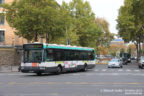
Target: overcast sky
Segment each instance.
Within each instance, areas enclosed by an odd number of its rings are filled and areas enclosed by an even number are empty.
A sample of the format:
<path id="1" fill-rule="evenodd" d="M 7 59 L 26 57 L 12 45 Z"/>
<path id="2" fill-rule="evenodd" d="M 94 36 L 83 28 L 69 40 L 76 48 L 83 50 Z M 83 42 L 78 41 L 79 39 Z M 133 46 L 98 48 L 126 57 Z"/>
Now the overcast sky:
<path id="1" fill-rule="evenodd" d="M 118 31 L 116 30 L 116 26 L 117 22 L 116 21 L 118 14 L 118 9 L 119 9 L 122 4 L 123 6 L 124 0 L 87 0 L 90 4 L 92 8 L 93 12 L 94 12 L 96 17 L 100 17 L 104 18 L 109 22 L 110 26 L 109 28 L 112 33 L 117 33 Z M 62 1 L 68 2 L 72 0 L 55 0 L 58 1 L 58 2 L 60 5 Z"/>

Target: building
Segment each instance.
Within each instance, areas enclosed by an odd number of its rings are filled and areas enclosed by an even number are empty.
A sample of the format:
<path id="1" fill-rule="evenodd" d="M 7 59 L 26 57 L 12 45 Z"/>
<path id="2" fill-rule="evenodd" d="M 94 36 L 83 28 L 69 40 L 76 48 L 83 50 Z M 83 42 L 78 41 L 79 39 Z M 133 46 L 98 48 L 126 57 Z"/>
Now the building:
<path id="1" fill-rule="evenodd" d="M 23 38 L 21 38 L 16 35 L 15 34 L 15 29 L 10 27 L 7 21 L 6 22 L 6 18 L 5 16 L 1 14 L 0 17 L 0 67 L 3 66 L 9 66 L 20 65 L 21 60 L 22 50 L 21 52 L 22 46 L 20 46 L 24 43 L 27 43 L 27 40 Z M 5 3 L 10 3 L 14 0 L 0 0 L 0 4 Z M 0 13 L 4 13 L 3 10 L 2 6 L 0 9 Z"/>
<path id="2" fill-rule="evenodd" d="M 113 39 L 115 40 L 111 41 L 111 44 L 114 44 L 125 45 L 125 44 L 124 40 L 120 39 Z"/>
<path id="3" fill-rule="evenodd" d="M 112 53 L 114 54 L 112 55 L 119 56 L 120 52 L 123 51 L 125 52 L 127 49 L 127 47 L 124 41 L 124 40 L 117 38 L 119 39 L 114 39 L 112 42 L 111 40 L 110 47 L 111 54 Z"/>
<path id="4" fill-rule="evenodd" d="M 9 47 L 22 45 L 24 43 L 28 43 L 26 42 L 28 41 L 23 38 L 21 38 L 16 35 L 15 34 L 15 29 L 10 27 L 7 21 L 6 22 L 6 17 L 4 15 L 0 15 L 0 47 Z M 0 0 L 0 4 L 5 3 L 10 3 L 14 0 Z M 0 13 L 4 13 L 3 10 L 2 6 L 0 9 Z"/>

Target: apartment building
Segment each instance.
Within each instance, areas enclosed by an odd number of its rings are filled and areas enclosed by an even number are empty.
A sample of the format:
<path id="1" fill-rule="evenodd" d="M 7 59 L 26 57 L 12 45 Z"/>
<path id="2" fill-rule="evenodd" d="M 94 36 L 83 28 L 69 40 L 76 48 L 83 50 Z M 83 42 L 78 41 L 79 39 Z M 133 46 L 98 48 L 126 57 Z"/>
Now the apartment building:
<path id="1" fill-rule="evenodd" d="M 7 45 L 7 47 L 14 46 L 18 46 L 24 44 L 22 43 L 27 43 L 27 39 L 26 41 L 25 39 L 21 37 L 21 38 L 16 35 L 15 34 L 15 29 L 9 26 L 8 22 L 6 21 L 6 17 L 2 15 L 0 15 L 0 48 L 2 46 L 6 47 Z M 0 4 L 5 3 L 10 3 L 14 0 L 0 0 Z M 0 8 L 0 13 L 3 13 L 3 8 Z"/>

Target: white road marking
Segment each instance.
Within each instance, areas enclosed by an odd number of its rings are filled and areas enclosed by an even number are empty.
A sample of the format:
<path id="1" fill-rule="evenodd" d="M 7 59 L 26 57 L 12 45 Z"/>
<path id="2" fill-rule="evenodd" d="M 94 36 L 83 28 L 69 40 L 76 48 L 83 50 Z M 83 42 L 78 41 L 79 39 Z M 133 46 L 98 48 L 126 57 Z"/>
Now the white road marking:
<path id="1" fill-rule="evenodd" d="M 140 70 L 133 70 L 136 72 L 140 72 Z"/>
<path id="2" fill-rule="evenodd" d="M 97 70 L 93 70 L 95 71 L 99 71 L 99 69 L 95 69 Z"/>
<path id="3" fill-rule="evenodd" d="M 128 72 L 132 71 L 130 69 L 126 69 L 127 73 Z"/>
<path id="4" fill-rule="evenodd" d="M 102 71 L 106 71 L 108 69 L 102 69 Z"/>

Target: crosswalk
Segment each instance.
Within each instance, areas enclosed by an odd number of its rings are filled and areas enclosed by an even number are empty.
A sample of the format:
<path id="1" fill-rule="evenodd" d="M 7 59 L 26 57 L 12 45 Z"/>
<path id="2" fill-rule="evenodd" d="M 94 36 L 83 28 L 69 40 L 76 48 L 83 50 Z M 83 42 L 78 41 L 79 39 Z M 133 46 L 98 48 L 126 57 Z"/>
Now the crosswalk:
<path id="1" fill-rule="evenodd" d="M 99 72 L 112 72 L 110 71 L 119 72 L 144 72 L 144 70 L 136 69 L 96 69 L 92 71 Z"/>
<path id="2" fill-rule="evenodd" d="M 87 72 L 81 73 L 72 73 L 68 75 L 73 76 L 129 76 L 127 75 L 131 76 L 129 75 L 134 76 L 144 76 L 143 72 L 144 74 L 144 70 L 138 69 L 124 69 L 112 68 L 108 69 L 110 68 L 105 69 L 107 68 L 103 69 L 93 69 Z"/>

